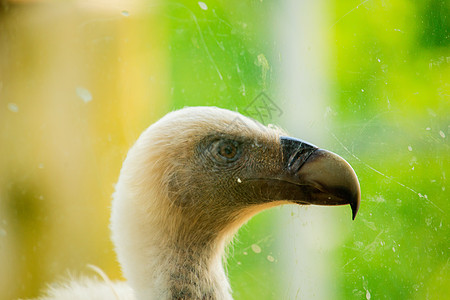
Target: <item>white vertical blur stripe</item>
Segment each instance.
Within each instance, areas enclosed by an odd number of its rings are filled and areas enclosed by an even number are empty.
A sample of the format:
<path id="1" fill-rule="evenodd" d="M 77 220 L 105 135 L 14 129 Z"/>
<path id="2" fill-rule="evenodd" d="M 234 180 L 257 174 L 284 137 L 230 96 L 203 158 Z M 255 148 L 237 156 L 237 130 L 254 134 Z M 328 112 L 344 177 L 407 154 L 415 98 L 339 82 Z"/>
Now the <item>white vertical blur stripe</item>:
<path id="1" fill-rule="evenodd" d="M 299 135 L 304 139 L 316 144 L 322 144 L 324 133 L 324 117 L 327 99 L 329 98 L 326 78 L 328 70 L 329 46 L 327 42 L 327 37 L 330 33 L 326 26 L 326 7 L 327 2 L 322 0 L 312 1 L 285 0 L 284 10 L 279 18 L 278 34 L 281 53 L 281 96 L 284 113 L 282 119 L 290 134 Z"/>
<path id="2" fill-rule="evenodd" d="M 278 33 L 280 49 L 281 66 L 280 101 L 284 112 L 282 118 L 283 125 L 291 135 L 318 145 L 323 145 L 326 127 L 324 115 L 329 97 L 327 86 L 327 62 L 329 55 L 327 41 L 328 32 L 326 25 L 327 1 L 309 1 L 285 0 L 283 8 L 278 19 Z M 282 208 L 283 217 L 280 221 L 280 233 L 283 237 L 280 247 L 280 266 L 282 274 L 286 276 L 283 280 L 285 286 L 283 298 L 290 299 L 333 299 L 335 294 L 332 279 L 333 273 L 329 250 L 336 244 L 336 236 L 331 228 L 333 220 L 330 215 L 334 214 L 329 208 L 317 207 L 302 207 L 289 205 Z"/>

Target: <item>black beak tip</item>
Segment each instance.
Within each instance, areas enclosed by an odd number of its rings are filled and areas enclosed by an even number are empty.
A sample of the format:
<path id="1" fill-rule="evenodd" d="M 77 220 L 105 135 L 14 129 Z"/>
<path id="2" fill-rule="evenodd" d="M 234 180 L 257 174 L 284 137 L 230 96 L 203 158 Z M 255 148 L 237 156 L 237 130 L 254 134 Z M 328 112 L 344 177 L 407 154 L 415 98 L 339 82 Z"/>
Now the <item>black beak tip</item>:
<path id="1" fill-rule="evenodd" d="M 351 205 L 352 213 L 352 220 L 355 220 L 358 210 L 358 205 L 354 203 L 349 204 Z"/>
<path id="2" fill-rule="evenodd" d="M 360 204 L 360 200 L 361 196 L 360 195 L 360 191 L 358 191 L 358 193 L 355 198 L 350 204 L 352 211 L 352 220 L 355 220 L 357 214 L 359 209 Z"/>

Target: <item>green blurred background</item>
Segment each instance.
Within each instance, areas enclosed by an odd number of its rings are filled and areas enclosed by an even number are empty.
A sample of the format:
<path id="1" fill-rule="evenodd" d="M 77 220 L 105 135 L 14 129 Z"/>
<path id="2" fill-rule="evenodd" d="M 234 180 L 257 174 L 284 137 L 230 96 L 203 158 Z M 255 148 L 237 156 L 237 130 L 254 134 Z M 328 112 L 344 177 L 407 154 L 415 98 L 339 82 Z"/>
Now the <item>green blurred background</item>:
<path id="1" fill-rule="evenodd" d="M 448 200 L 450 112 L 450 2 L 446 0 L 324 1 L 266 0 L 232 1 L 86 1 L 0 1 L 0 300 L 37 297 L 48 283 L 64 279 L 69 274 L 95 276 L 85 265 L 96 264 L 113 279 L 122 279 L 109 237 L 108 223 L 111 195 L 125 154 L 142 130 L 170 110 L 193 105 L 213 105 L 239 111 L 266 123 L 278 124 L 292 134 L 340 154 L 350 162 L 359 176 L 363 194 L 361 208 L 355 221 L 351 221 L 349 207 L 335 208 L 286 206 L 261 213 L 241 229 L 228 257 L 227 267 L 235 299 L 443 299 L 450 294 Z M 264 102 L 252 102 L 258 95 L 264 95 Z"/>

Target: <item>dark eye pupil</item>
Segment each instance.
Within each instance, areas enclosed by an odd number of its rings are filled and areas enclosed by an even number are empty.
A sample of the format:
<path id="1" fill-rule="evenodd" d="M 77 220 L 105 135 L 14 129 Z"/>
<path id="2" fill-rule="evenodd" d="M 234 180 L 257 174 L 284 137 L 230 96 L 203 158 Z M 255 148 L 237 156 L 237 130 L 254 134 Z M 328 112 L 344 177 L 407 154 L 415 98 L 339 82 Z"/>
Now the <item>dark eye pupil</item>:
<path id="1" fill-rule="evenodd" d="M 235 161 L 240 158 L 242 150 L 241 149 L 241 144 L 237 141 L 225 139 L 220 139 L 212 142 L 208 147 L 208 151 L 212 158 L 218 163 L 222 164 L 227 163 L 231 163 Z"/>
<path id="2" fill-rule="evenodd" d="M 226 146 L 224 151 L 225 151 L 226 154 L 230 155 L 233 151 L 232 147 L 230 146 Z"/>
<path id="3" fill-rule="evenodd" d="M 224 146 L 220 147 L 220 152 L 219 150 L 220 155 L 221 155 L 227 158 L 233 158 L 236 154 L 236 147 L 233 145 L 228 144 L 226 145 L 222 145 Z"/>

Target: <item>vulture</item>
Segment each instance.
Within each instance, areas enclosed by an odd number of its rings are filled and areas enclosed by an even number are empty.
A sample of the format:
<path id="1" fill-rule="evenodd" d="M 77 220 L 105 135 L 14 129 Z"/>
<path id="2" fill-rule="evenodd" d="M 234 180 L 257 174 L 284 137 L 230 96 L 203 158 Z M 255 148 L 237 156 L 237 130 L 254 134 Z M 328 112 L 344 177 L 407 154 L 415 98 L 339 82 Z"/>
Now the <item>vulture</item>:
<path id="1" fill-rule="evenodd" d="M 111 221 L 112 239 L 126 282 L 112 282 L 104 274 L 102 280 L 83 279 L 51 287 L 41 300 L 116 299 L 124 300 L 175 299 L 232 299 L 231 291 L 222 260 L 226 247 L 239 227 L 260 211 L 283 204 L 315 205 L 351 205 L 353 220 L 358 210 L 360 201 L 360 186 L 354 170 L 344 159 L 335 154 L 298 139 L 287 136 L 281 129 L 265 126 L 254 120 L 232 111 L 214 107 L 187 107 L 167 114 L 144 131 L 129 151 L 122 167 L 113 197 Z"/>

